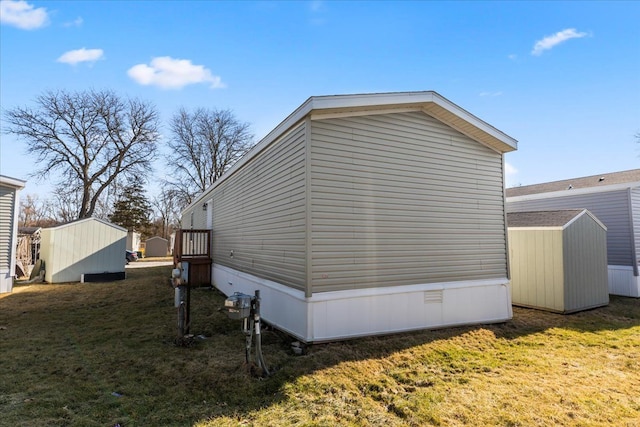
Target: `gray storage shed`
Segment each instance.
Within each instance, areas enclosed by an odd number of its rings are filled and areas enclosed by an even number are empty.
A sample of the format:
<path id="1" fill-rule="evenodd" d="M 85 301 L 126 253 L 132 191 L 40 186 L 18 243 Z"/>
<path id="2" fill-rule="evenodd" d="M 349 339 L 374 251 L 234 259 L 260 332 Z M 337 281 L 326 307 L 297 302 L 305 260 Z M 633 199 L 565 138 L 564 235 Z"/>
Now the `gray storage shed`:
<path id="1" fill-rule="evenodd" d="M 168 240 L 158 236 L 154 236 L 146 240 L 145 245 L 145 257 L 166 257 L 169 252 L 169 245 Z"/>
<path id="2" fill-rule="evenodd" d="M 83 281 L 83 276 L 92 275 L 114 275 L 124 278 L 127 229 L 97 218 L 87 218 L 50 228 L 42 228 L 41 233 L 41 240 L 40 259 L 45 262 L 45 281 L 52 283 L 71 282 Z"/>
<path id="3" fill-rule="evenodd" d="M 352 337 L 454 325 L 506 321 L 512 316 L 507 267 L 503 153 L 517 149 L 515 140 L 435 92 L 391 93 L 311 97 L 285 119 L 255 147 L 183 211 L 182 227 L 212 230 L 213 282 L 224 294 L 262 292 L 261 313 L 268 322 L 308 343 Z"/>
<path id="4" fill-rule="evenodd" d="M 12 291 L 16 261 L 15 252 L 17 240 L 17 231 L 19 200 L 19 191 L 24 188 L 26 181 L 21 180 L 2 175 L 0 175 L 0 293 L 7 293 Z"/>
<path id="5" fill-rule="evenodd" d="M 608 280 L 610 294 L 634 297 L 640 297 L 640 273 L 638 267 L 640 252 L 640 169 L 588 176 L 506 189 L 506 207 L 508 212 L 534 211 L 565 209 L 587 209 L 597 217 L 607 228 Z"/>
<path id="6" fill-rule="evenodd" d="M 609 304 L 609 297 L 607 281 L 607 267 L 606 228 L 589 210 L 565 210 L 507 213 L 510 260 L 512 299 L 514 305 L 536 308 L 561 313 L 569 313 Z"/>

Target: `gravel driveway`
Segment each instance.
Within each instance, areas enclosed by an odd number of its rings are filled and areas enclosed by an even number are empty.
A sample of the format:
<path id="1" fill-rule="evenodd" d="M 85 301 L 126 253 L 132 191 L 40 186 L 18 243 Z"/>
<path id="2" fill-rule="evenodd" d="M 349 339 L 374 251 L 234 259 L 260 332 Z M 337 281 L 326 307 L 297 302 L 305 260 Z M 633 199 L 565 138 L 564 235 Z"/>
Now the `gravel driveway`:
<path id="1" fill-rule="evenodd" d="M 136 262 L 131 262 L 124 267 L 128 268 L 143 268 L 150 267 L 165 266 L 169 266 L 173 265 L 172 261 L 138 261 Z"/>

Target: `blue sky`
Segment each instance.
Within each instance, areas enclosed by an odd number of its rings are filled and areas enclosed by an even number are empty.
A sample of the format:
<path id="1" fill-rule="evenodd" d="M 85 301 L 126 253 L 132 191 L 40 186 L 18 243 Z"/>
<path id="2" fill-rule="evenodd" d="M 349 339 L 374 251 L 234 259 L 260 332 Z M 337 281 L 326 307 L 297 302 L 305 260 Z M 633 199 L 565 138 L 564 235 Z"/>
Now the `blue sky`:
<path id="1" fill-rule="evenodd" d="M 24 1 L 0 0 L 0 108 L 30 105 L 36 96 L 46 90 L 111 89 L 124 96 L 137 97 L 155 103 L 165 124 L 180 107 L 231 109 L 239 120 L 251 123 L 257 140 L 265 135 L 311 95 L 433 90 L 519 141 L 519 150 L 506 156 L 508 165 L 507 186 L 529 184 L 640 167 L 640 144 L 634 136 L 640 132 L 640 2 L 480 2 L 379 2 L 297 1 L 281 2 L 137 1 Z M 8 134 L 0 135 L 0 174 L 26 179 L 30 161 L 24 154 L 24 144 Z M 49 186 L 30 178 L 25 193 L 48 197 Z M 157 176 L 162 176 L 165 153 L 157 161 Z"/>

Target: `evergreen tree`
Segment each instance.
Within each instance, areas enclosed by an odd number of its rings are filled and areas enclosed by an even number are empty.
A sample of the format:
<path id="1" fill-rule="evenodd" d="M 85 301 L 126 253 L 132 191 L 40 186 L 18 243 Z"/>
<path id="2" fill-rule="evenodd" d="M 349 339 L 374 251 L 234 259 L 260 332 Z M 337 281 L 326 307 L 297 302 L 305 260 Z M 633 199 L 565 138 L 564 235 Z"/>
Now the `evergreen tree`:
<path id="1" fill-rule="evenodd" d="M 135 187 L 126 187 L 122 193 L 119 199 L 114 205 L 114 211 L 109 217 L 110 221 L 125 228 L 130 231 L 137 231 L 143 233 L 147 230 L 150 222 L 150 215 L 152 211 L 151 206 L 142 189 Z"/>

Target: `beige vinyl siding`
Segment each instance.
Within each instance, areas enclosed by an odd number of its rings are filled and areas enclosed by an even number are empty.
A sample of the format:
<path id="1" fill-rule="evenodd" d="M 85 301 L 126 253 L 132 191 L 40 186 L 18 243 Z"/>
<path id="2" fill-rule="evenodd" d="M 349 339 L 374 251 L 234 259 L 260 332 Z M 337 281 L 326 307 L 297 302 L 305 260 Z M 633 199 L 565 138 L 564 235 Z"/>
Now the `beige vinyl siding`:
<path id="1" fill-rule="evenodd" d="M 632 237 L 629 198 L 627 189 L 622 190 L 576 195 L 569 195 L 512 202 L 507 198 L 507 212 L 516 212 L 563 209 L 587 209 L 597 217 L 607 228 L 607 245 L 609 265 L 616 265 L 633 266 Z"/>
<path id="2" fill-rule="evenodd" d="M 502 180 L 502 156 L 420 111 L 312 121 L 311 219 L 312 292 L 506 277 L 506 256 Z"/>
<path id="3" fill-rule="evenodd" d="M 185 211 L 182 217 L 182 229 L 206 229 L 207 221 L 207 211 L 203 210 L 204 201 L 203 201 L 191 207 L 189 210 Z M 206 207 L 209 209 L 209 206 Z"/>
<path id="4" fill-rule="evenodd" d="M 586 214 L 583 214 L 574 222 L 569 225 L 564 231 L 564 243 L 563 252 L 565 261 L 564 276 L 564 311 L 569 312 L 581 309 L 599 306 L 608 303 L 608 276 L 606 240 L 606 232 L 599 224 Z"/>
<path id="5" fill-rule="evenodd" d="M 518 229 L 508 228 L 511 273 L 512 299 L 514 304 L 531 307 L 546 308 L 554 311 L 563 312 L 565 303 L 565 278 L 563 252 L 563 231 L 561 227 L 553 229 L 534 229 L 526 228 Z"/>
<path id="6" fill-rule="evenodd" d="M 11 264 L 11 260 L 12 252 L 11 248 L 12 242 L 12 235 L 14 227 L 14 206 L 16 198 L 16 192 L 14 188 L 8 188 L 0 185 L 0 270 L 5 271 L 9 271 Z"/>
<path id="7" fill-rule="evenodd" d="M 213 190 L 213 204 L 215 208 L 213 220 L 213 251 L 214 263 L 223 265 L 286 285 L 301 290 L 305 289 L 306 270 L 305 237 L 306 224 L 305 219 L 305 127 L 303 122 L 283 136 L 246 164 Z"/>

